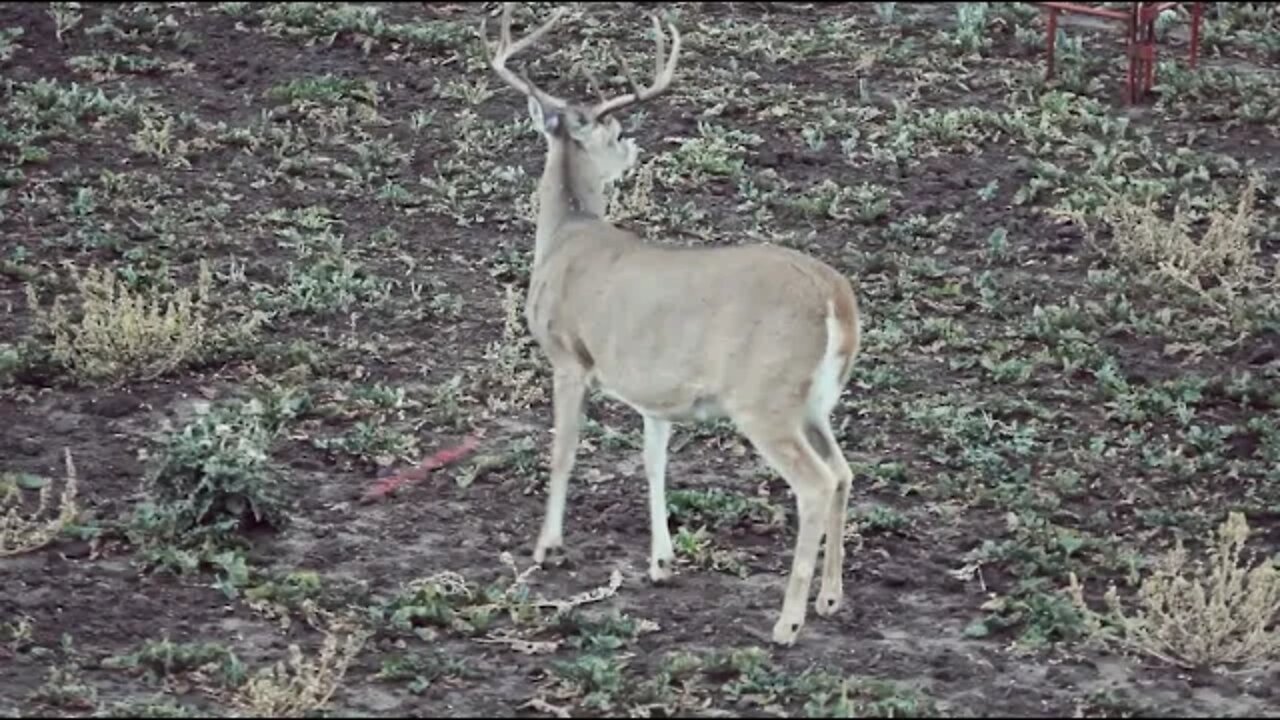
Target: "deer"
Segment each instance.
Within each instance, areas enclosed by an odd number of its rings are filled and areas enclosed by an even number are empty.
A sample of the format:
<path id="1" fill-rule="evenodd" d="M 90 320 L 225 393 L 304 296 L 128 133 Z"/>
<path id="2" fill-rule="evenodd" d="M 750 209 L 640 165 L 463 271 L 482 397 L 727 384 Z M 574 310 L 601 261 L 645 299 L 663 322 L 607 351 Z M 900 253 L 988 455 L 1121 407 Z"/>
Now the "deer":
<path id="1" fill-rule="evenodd" d="M 652 243 L 606 219 L 608 192 L 638 161 L 636 141 L 622 137 L 618 114 L 666 93 L 674 78 L 681 48 L 681 35 L 670 22 L 671 45 L 668 55 L 661 20 L 652 15 L 656 49 L 652 82 L 639 87 L 620 55 L 616 57 L 630 91 L 607 99 L 589 71 L 585 75 L 600 101 L 593 103 L 572 102 L 541 89 L 507 62 L 542 39 L 566 13 L 563 6 L 517 42 L 511 36 L 512 2 L 503 6 L 498 40 L 491 47 L 484 18 L 478 30 L 489 68 L 507 85 L 526 96 L 528 116 L 546 142 L 545 164 L 537 185 L 533 259 L 523 318 L 551 369 L 553 429 L 545 510 L 532 559 L 544 567 L 549 553 L 562 551 L 568 484 L 576 459 L 586 393 L 590 388 L 633 409 L 643 418 L 643 467 L 647 479 L 650 528 L 649 578 L 656 586 L 672 578 L 675 555 L 669 531 L 665 488 L 669 441 L 674 423 L 726 418 L 787 484 L 795 497 L 798 529 L 781 609 L 772 632 L 772 642 L 792 646 L 804 624 L 820 543 L 825 538 L 821 585 L 814 607 L 819 616 L 832 617 L 843 603 L 844 532 L 852 475 L 829 420 L 849 379 L 860 349 L 862 319 L 851 279 L 829 265 L 802 251 L 770 244 L 690 247 Z"/>

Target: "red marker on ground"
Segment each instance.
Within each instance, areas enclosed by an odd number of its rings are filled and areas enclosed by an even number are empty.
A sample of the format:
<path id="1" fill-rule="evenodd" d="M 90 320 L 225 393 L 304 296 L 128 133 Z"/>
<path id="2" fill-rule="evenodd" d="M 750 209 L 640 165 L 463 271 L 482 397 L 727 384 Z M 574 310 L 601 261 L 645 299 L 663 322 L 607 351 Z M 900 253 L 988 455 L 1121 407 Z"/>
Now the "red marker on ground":
<path id="1" fill-rule="evenodd" d="M 457 461 L 476 448 L 479 444 L 479 440 L 474 434 L 466 437 L 460 445 L 438 451 L 414 467 L 381 480 L 361 496 L 360 501 L 366 503 L 383 498 L 406 484 L 423 480 L 433 471 Z"/>

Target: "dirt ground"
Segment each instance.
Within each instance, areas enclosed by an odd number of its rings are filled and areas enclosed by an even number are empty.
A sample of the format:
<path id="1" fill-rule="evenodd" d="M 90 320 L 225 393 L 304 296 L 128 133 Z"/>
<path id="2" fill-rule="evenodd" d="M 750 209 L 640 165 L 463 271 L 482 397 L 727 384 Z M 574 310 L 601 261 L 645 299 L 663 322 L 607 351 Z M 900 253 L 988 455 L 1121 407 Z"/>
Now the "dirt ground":
<path id="1" fill-rule="evenodd" d="M 1122 103 L 1123 49 L 1118 32 L 1067 26 L 1054 81 L 1044 81 L 1042 18 L 1024 3 L 963 4 L 674 3 L 664 6 L 686 48 L 673 91 L 623 118 L 641 162 L 618 189 L 610 216 L 654 242 L 682 245 L 781 244 L 810 251 L 854 279 L 864 311 L 865 350 L 834 418 L 855 470 L 842 611 L 810 619 L 792 648 L 769 643 L 796 537 L 792 495 L 725 421 L 677 427 L 667 474 L 678 575 L 665 587 L 648 581 L 649 523 L 639 417 L 616 402 L 593 396 L 570 489 L 563 563 L 526 573 L 543 512 L 551 422 L 549 369 L 522 324 L 533 241 L 533 193 L 545 149 L 520 96 L 487 71 L 475 29 L 496 4 L 231 3 L 0 4 L 0 473 L 0 512 L 30 513 L 42 485 L 62 489 L 68 450 L 76 467 L 78 515 L 45 544 L 0 558 L 0 713 L 22 716 L 235 714 L 580 716 L 1277 715 L 1280 668 L 1265 651 L 1235 662 L 1178 663 L 1099 633 L 1068 591 L 1074 575 L 1097 614 L 1112 583 L 1132 615 L 1138 590 L 1178 539 L 1199 559 L 1230 511 L 1248 519 L 1248 562 L 1280 561 L 1280 58 L 1280 11 L 1257 2 L 1209 10 L 1198 71 L 1186 69 L 1186 19 L 1164 24 L 1157 88 L 1138 108 Z M 98 267 L 140 296 L 165 298 L 197 285 L 202 262 L 212 290 L 195 308 L 197 353 L 176 348 L 177 329 L 126 352 L 108 342 L 67 355 L 46 315 L 56 295 L 79 317 L 74 273 Z M 608 49 L 621 48 L 633 69 L 648 68 L 652 44 L 643 8 L 627 3 L 580 4 L 527 62 L 530 75 L 557 93 L 590 98 L 576 62 L 590 64 L 610 92 L 626 88 Z M 475 452 L 373 503 L 360 499 L 377 482 L 474 436 Z M 1164 224 L 1176 205 L 1199 244 L 1179 256 Z M 1259 179 L 1244 221 L 1228 226 L 1251 173 Z M 1148 199 L 1156 211 L 1123 226 L 1109 201 L 1140 211 Z M 1210 632 L 1194 613 L 1175 617 L 1184 635 Z M 243 518 L 245 498 L 265 498 L 260 522 Z M 301 663 L 264 676 L 296 646 Z M 1250 627 L 1277 632 L 1265 607 Z M 215 511 L 180 515 L 209 496 Z M 125 345 L 125 323 L 105 332 Z"/>

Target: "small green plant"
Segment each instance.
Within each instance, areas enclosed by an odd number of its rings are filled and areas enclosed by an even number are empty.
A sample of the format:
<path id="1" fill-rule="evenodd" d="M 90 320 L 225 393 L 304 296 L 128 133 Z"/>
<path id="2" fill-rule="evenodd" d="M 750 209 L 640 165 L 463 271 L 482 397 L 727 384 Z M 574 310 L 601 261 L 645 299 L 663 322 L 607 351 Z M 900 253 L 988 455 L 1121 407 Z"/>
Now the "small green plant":
<path id="1" fill-rule="evenodd" d="M 614 698 L 624 687 L 622 671 L 625 663 L 616 657 L 602 654 L 588 653 L 569 661 L 559 661 L 554 664 L 553 669 L 558 678 L 574 692 L 585 696 L 582 701 L 585 706 L 603 711 L 609 710 L 614 705 Z"/>
<path id="2" fill-rule="evenodd" d="M 744 172 L 747 147 L 758 145 L 762 140 L 756 135 L 726 128 L 720 125 L 700 121 L 698 125 L 698 137 L 685 140 L 676 152 L 669 156 L 676 172 L 684 177 L 685 182 L 694 183 L 703 182 L 713 176 L 733 178 Z"/>
<path id="3" fill-rule="evenodd" d="M 276 528 L 286 522 L 285 505 L 278 472 L 270 460 L 271 447 L 284 428 L 305 406 L 306 396 L 283 393 L 218 405 L 163 440 L 158 461 L 147 482 L 153 500 L 142 505 L 137 521 L 141 527 L 171 541 L 182 541 L 187 534 L 222 537 L 248 524 L 262 524 Z"/>
<path id="4" fill-rule="evenodd" d="M 346 79 L 327 74 L 322 76 L 299 78 L 271 88 L 267 94 L 270 99 L 286 102 L 306 101 L 327 104 L 340 104 L 349 99 L 372 106 L 379 104 L 376 86 L 371 81 Z"/>
<path id="5" fill-rule="evenodd" d="M 225 685 L 232 687 L 237 686 L 245 680 L 244 669 L 234 652 L 219 643 L 175 643 L 166 636 L 160 640 L 148 640 L 136 651 L 123 655 L 114 656 L 103 661 L 102 666 L 107 669 L 141 669 L 160 678 L 207 668 L 215 669 Z"/>
<path id="6" fill-rule="evenodd" d="M 532 438 L 524 437 L 513 441 L 510 445 L 494 453 L 482 454 L 461 469 L 455 477 L 455 481 L 459 487 L 466 488 L 482 477 L 505 470 L 527 476 L 534 473 L 541 461 L 537 446 Z"/>
<path id="7" fill-rule="evenodd" d="M 197 709 L 177 703 L 158 694 L 150 700 L 133 700 L 113 703 L 103 710 L 102 716 L 116 718 L 192 718 L 201 717 L 204 713 Z"/>
<path id="8" fill-rule="evenodd" d="M 377 466 L 388 466 L 398 461 L 409 461 L 417 454 L 418 446 L 417 438 L 413 435 L 390 426 L 380 413 L 374 420 L 360 420 L 347 432 L 335 438 L 317 438 L 312 441 L 318 448 L 345 453 Z"/>
<path id="9" fill-rule="evenodd" d="M 46 704 L 72 711 L 83 711 L 95 709 L 98 699 L 98 690 L 96 686 L 85 679 L 79 666 L 74 663 L 67 666 L 50 668 L 45 682 L 32 693 L 32 698 Z"/>
<path id="10" fill-rule="evenodd" d="M 988 3 L 982 2 L 974 3 L 957 3 L 956 8 L 956 25 L 952 41 L 955 47 L 965 52 L 977 52 L 990 45 L 990 40 L 987 36 L 988 10 Z"/>
<path id="11" fill-rule="evenodd" d="M 894 23 L 896 19 L 896 2 L 877 2 L 873 4 L 877 15 L 881 23 L 886 25 L 890 25 Z"/>
<path id="12" fill-rule="evenodd" d="M 705 490 L 675 489 L 667 494 L 667 506 L 672 517 L 682 523 L 694 523 L 709 522 L 720 528 L 732 527 L 748 521 L 768 525 L 780 525 L 783 521 L 783 514 L 780 508 L 772 505 L 766 500 L 716 488 L 709 488 Z"/>
<path id="13" fill-rule="evenodd" d="M 55 38 L 61 44 L 64 40 L 64 35 L 79 25 L 84 16 L 80 12 L 81 2 L 51 2 L 48 13 L 55 23 Z"/>
<path id="14" fill-rule="evenodd" d="M 591 614 L 574 608 L 558 612 L 552 622 L 569 637 L 569 644 L 592 653 L 612 652 L 621 648 L 637 637 L 645 628 L 644 622 L 616 610 L 606 614 Z"/>
<path id="15" fill-rule="evenodd" d="M 273 288 L 261 296 L 263 305 L 272 311 L 282 311 L 288 314 L 311 314 L 321 316 L 336 312 L 344 312 L 357 305 L 376 306 L 386 300 L 390 287 L 390 282 L 371 273 L 357 262 L 334 254 L 325 254 L 302 267 L 290 266 L 284 288 L 278 291 Z"/>
<path id="16" fill-rule="evenodd" d="M 705 527 L 699 526 L 695 531 L 682 524 L 673 537 L 673 547 L 678 558 L 689 564 L 735 575 L 746 578 L 748 571 L 742 552 L 717 547 L 712 536 Z"/>
<path id="17" fill-rule="evenodd" d="M 454 678 L 477 678 L 481 674 L 470 667 L 466 659 L 449 656 L 442 652 L 436 652 L 429 654 L 412 652 L 386 658 L 382 661 L 380 669 L 373 677 L 377 680 L 387 682 L 408 681 L 408 690 L 416 695 L 422 693 L 438 681 Z"/>
<path id="18" fill-rule="evenodd" d="M 426 626 L 455 630 L 469 634 L 483 631 L 492 623 L 495 613 L 506 609 L 514 619 L 524 617 L 537 611 L 527 601 L 528 589 L 518 577 L 515 583 L 505 586 L 497 584 L 482 588 L 474 586 L 461 576 L 451 572 L 441 572 L 426 578 L 416 579 L 408 583 L 391 599 L 370 611 L 376 624 L 384 624 L 396 632 L 423 634 L 419 631 Z"/>
<path id="19" fill-rule="evenodd" d="M 11 59 L 19 46 L 18 39 L 22 38 L 25 32 L 22 27 L 0 29 L 0 63 L 5 62 Z"/>
<path id="20" fill-rule="evenodd" d="M 864 510 L 855 513 L 853 518 L 864 533 L 881 532 L 893 532 L 902 530 L 910 524 L 909 519 L 893 508 L 885 505 L 876 504 Z"/>
<path id="21" fill-rule="evenodd" d="M 987 251 L 988 255 L 992 261 L 998 262 L 1006 260 L 1010 257 L 1010 253 L 1007 230 L 1003 227 L 996 227 L 989 236 L 987 242 Z"/>

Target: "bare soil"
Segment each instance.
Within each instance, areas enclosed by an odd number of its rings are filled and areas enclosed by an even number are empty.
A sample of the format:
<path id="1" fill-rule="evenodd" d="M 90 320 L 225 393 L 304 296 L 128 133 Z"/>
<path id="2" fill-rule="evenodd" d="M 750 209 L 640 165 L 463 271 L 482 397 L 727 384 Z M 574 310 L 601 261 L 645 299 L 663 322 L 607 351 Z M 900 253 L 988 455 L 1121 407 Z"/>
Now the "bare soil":
<path id="1" fill-rule="evenodd" d="M 935 57 L 953 18 L 949 8 L 899 4 L 902 27 L 881 27 L 870 4 L 682 3 L 688 84 L 646 110 L 632 131 L 646 156 L 673 153 L 706 122 L 757 135 L 738 173 L 654 190 L 661 222 L 623 221 L 665 243 L 741 243 L 764 235 L 808 249 L 859 280 L 873 340 L 837 418 L 847 453 L 859 463 L 854 513 L 891 512 L 903 522 L 866 523 L 847 555 L 845 608 L 831 620 L 812 614 L 797 646 L 773 649 L 766 639 L 782 598 L 796 524 L 790 493 L 729 430 L 680 428 L 667 472 L 671 489 L 729 491 L 782 509 L 779 525 L 741 519 L 710 528 L 714 546 L 738 559 L 727 572 L 686 557 L 669 587 L 647 581 L 649 519 L 635 414 L 601 398 L 589 404 L 592 429 L 571 483 L 565 563 L 530 575 L 532 592 L 558 599 L 605 585 L 616 567 L 623 585 L 590 612 L 619 611 L 657 624 L 616 652 L 625 669 L 608 711 L 556 691 L 554 664 L 579 657 L 568 641 L 547 657 L 442 629 L 427 637 L 378 632 L 352 665 L 325 712 L 374 716 L 545 715 L 525 703 L 536 697 L 587 716 L 641 707 L 637 687 L 659 674 L 669 653 L 764 648 L 781 678 L 812 671 L 890 681 L 930 699 L 934 713 L 994 716 L 1276 714 L 1277 666 L 1261 663 L 1241 672 L 1183 671 L 1148 657 L 1111 652 L 1050 631 L 1044 643 L 1025 642 L 1035 609 L 975 633 L 993 598 L 1023 597 L 1019 586 L 1038 576 L 1056 593 L 1076 559 L 1028 573 L 1015 553 L 965 566 L 984 544 L 1011 540 L 1019 509 L 997 498 L 1018 482 L 1041 494 L 1061 467 L 1081 473 L 1079 489 L 1034 506 L 1054 525 L 1149 555 L 1182 535 L 1195 546 L 1229 507 L 1246 509 L 1260 558 L 1280 551 L 1280 497 L 1265 439 L 1248 419 L 1278 417 L 1280 326 L 1262 323 L 1198 354 L 1169 350 L 1179 339 L 1124 323 L 1090 329 L 1084 342 L 1113 356 L 1132 388 L 1203 377 L 1209 384 L 1192 407 L 1204 427 L 1227 427 L 1220 465 L 1183 474 L 1144 464 L 1139 443 L 1186 436 L 1170 413 L 1127 424 L 1111 415 L 1093 371 L 1040 365 L 1026 382 L 1002 382 L 975 359 L 987 353 L 1025 359 L 1046 346 L 1025 333 L 1033 307 L 1108 301 L 1087 273 L 1118 267 L 1075 226 L 1016 196 L 1041 154 L 1003 141 L 979 141 L 967 150 L 922 151 L 898 173 L 841 154 L 842 126 L 817 150 L 797 130 L 841 100 L 893 113 L 895 99 L 915 110 L 1010 107 L 1000 70 L 1029 82 L 1042 59 L 997 25 L 983 57 L 958 57 L 921 86 L 921 68 L 883 59 L 857 67 L 860 53 L 912 42 Z M 485 352 L 503 339 L 504 286 L 522 288 L 533 228 L 515 213 L 541 170 L 541 140 L 521 131 L 502 164 L 524 169 L 516 181 L 493 181 L 469 202 L 502 208 L 473 223 L 433 202 L 397 206 L 377 195 L 384 182 L 421 190 L 420 179 L 455 174 L 462 115 L 504 129 L 524 116 L 524 99 L 490 78 L 486 100 L 470 105 L 455 90 L 484 76 L 469 29 L 485 11 L 484 5 L 377 4 L 384 19 L 439 31 L 407 41 L 377 39 L 366 54 L 361 33 L 300 25 L 271 32 L 252 3 L 242 16 L 207 5 L 84 4 L 82 22 L 58 43 L 47 3 L 0 4 L 0 27 L 25 31 L 0 85 L 50 80 L 136 95 L 167 110 L 257 132 L 316 124 L 269 92 L 297 78 L 330 75 L 375 83 L 383 124 L 360 129 L 406 155 L 360 192 L 323 168 L 365 162 L 338 142 L 311 147 L 329 163 L 282 172 L 283 151 L 225 144 L 195 153 L 179 168 L 134 150 L 128 123 L 96 127 L 88 118 L 46 142 L 48 161 L 26 169 L 0 214 L 0 255 L 24 246 L 39 280 L 66 289 L 63 264 L 167 268 L 181 284 L 201 260 L 241 262 L 246 284 L 226 290 L 226 303 L 247 303 L 252 285 L 281 286 L 297 256 L 261 214 L 322 205 L 341 220 L 345 252 L 377 276 L 395 279 L 390 302 L 350 312 L 273 317 L 256 347 L 152 380 L 86 385 L 45 364 L 26 368 L 0 394 L 0 461 L 5 471 L 59 478 L 66 447 L 80 468 L 86 527 L 125 520 L 139 500 L 158 437 L 260 380 L 297 379 L 289 343 L 311 341 L 320 354 L 300 376 L 322 405 L 339 406 L 350 386 L 403 386 L 420 404 L 388 418 L 417 438 L 419 458 L 479 433 L 482 456 L 530 446 L 535 459 L 462 480 L 470 459 L 371 505 L 356 499 L 391 468 L 309 442 L 350 430 L 354 414 L 309 413 L 272 450 L 287 480 L 289 524 L 249 534 L 246 561 L 263 576 L 306 570 L 321 574 L 330 608 L 377 606 L 413 579 L 451 570 L 480 585 L 509 577 L 501 552 L 526 568 L 542 515 L 551 418 L 545 367 L 533 380 L 547 395 L 526 406 L 492 411 L 485 396 L 504 393 Z M 149 640 L 222 643 L 251 668 L 280 660 L 291 642 L 314 648 L 319 636 L 299 620 L 286 630 L 218 588 L 216 569 L 180 574 L 147 570 L 126 534 L 110 531 L 93 540 L 69 536 L 29 554 L 0 559 L 0 621 L 30 620 L 31 637 L 0 647 L 0 712 L 74 716 L 165 701 L 222 713 L 226 701 L 184 676 L 161 680 L 103 665 Z M 1169 149 L 1196 130 L 1195 152 L 1226 154 L 1275 178 L 1276 126 L 1199 118 L 1192 101 L 1129 113 L 1118 105 L 1120 46 L 1097 33 L 1090 51 L 1116 57 L 1095 100 Z M 965 489 L 965 449 L 993 442 L 930 433 L 913 412 L 958 405 L 1037 433 L 1032 453 L 1014 457 L 981 492 Z M 864 223 L 774 201 L 765 222 L 743 200 L 742 181 L 772 172 L 797 188 L 874 183 L 892 191 L 889 213 Z M 66 201 L 105 172 L 160 178 L 153 204 L 101 205 L 89 222 L 118 240 L 100 245 L 70 240 Z M 712 672 L 669 712 L 703 714 L 804 714 L 807 699 L 779 691 L 732 693 Z M 97 77 L 70 68 L 69 57 L 123 52 L 192 63 L 190 72 L 137 72 Z M 466 664 L 421 688 L 373 677 L 387 660 L 413 651 Z M 641 8 L 601 5 L 594 33 L 641 57 L 649 50 Z M 0 339 L 15 343 L 32 329 L 24 278 L 5 273 L 0 281 Z M 757 24 L 799 48 L 768 63 L 761 50 L 715 36 L 731 24 Z M 93 691 L 56 702 L 37 690 L 50 682 L 50 667 L 72 667 Z M 433 390 L 459 375 L 473 387 L 459 417 L 432 407 Z M 171 16 L 172 33 L 139 21 L 139 37 L 87 32 L 103 20 Z M 805 47 L 818 28 L 844 22 L 861 34 L 858 46 Z M 932 221 L 955 214 L 945 235 L 894 235 L 889 225 L 916 214 Z M 1091 589 L 1123 576 L 1100 547 L 1085 551 Z M 1277 253 L 1275 194 L 1264 194 L 1260 253 Z M 936 343 L 919 326 L 929 316 L 962 326 L 965 342 Z M 1150 317 L 1171 301 L 1130 286 L 1134 317 Z M 437 292 L 461 300 L 459 314 L 412 311 Z M 998 227 L 1008 234 L 1013 260 L 991 262 L 988 241 Z M 1259 389 L 1243 401 L 1225 388 L 1247 370 Z M 213 220 L 181 205 L 226 205 L 230 213 Z M 977 277 L 986 273 L 999 298 L 994 307 L 981 295 Z M 425 132 L 410 126 L 417 111 L 437 113 Z M 1057 159 L 1082 174 L 1088 164 L 1065 151 Z M 556 71 L 544 56 L 533 67 L 539 80 Z M 697 214 L 685 223 L 670 213 L 689 202 Z M 909 334 L 901 344 L 885 339 L 894 327 Z M 558 50 L 585 37 L 573 27 Z M 735 92 L 723 91 L 725 75 L 740 78 Z M 1089 456 L 1090 437 L 1111 449 Z"/>

